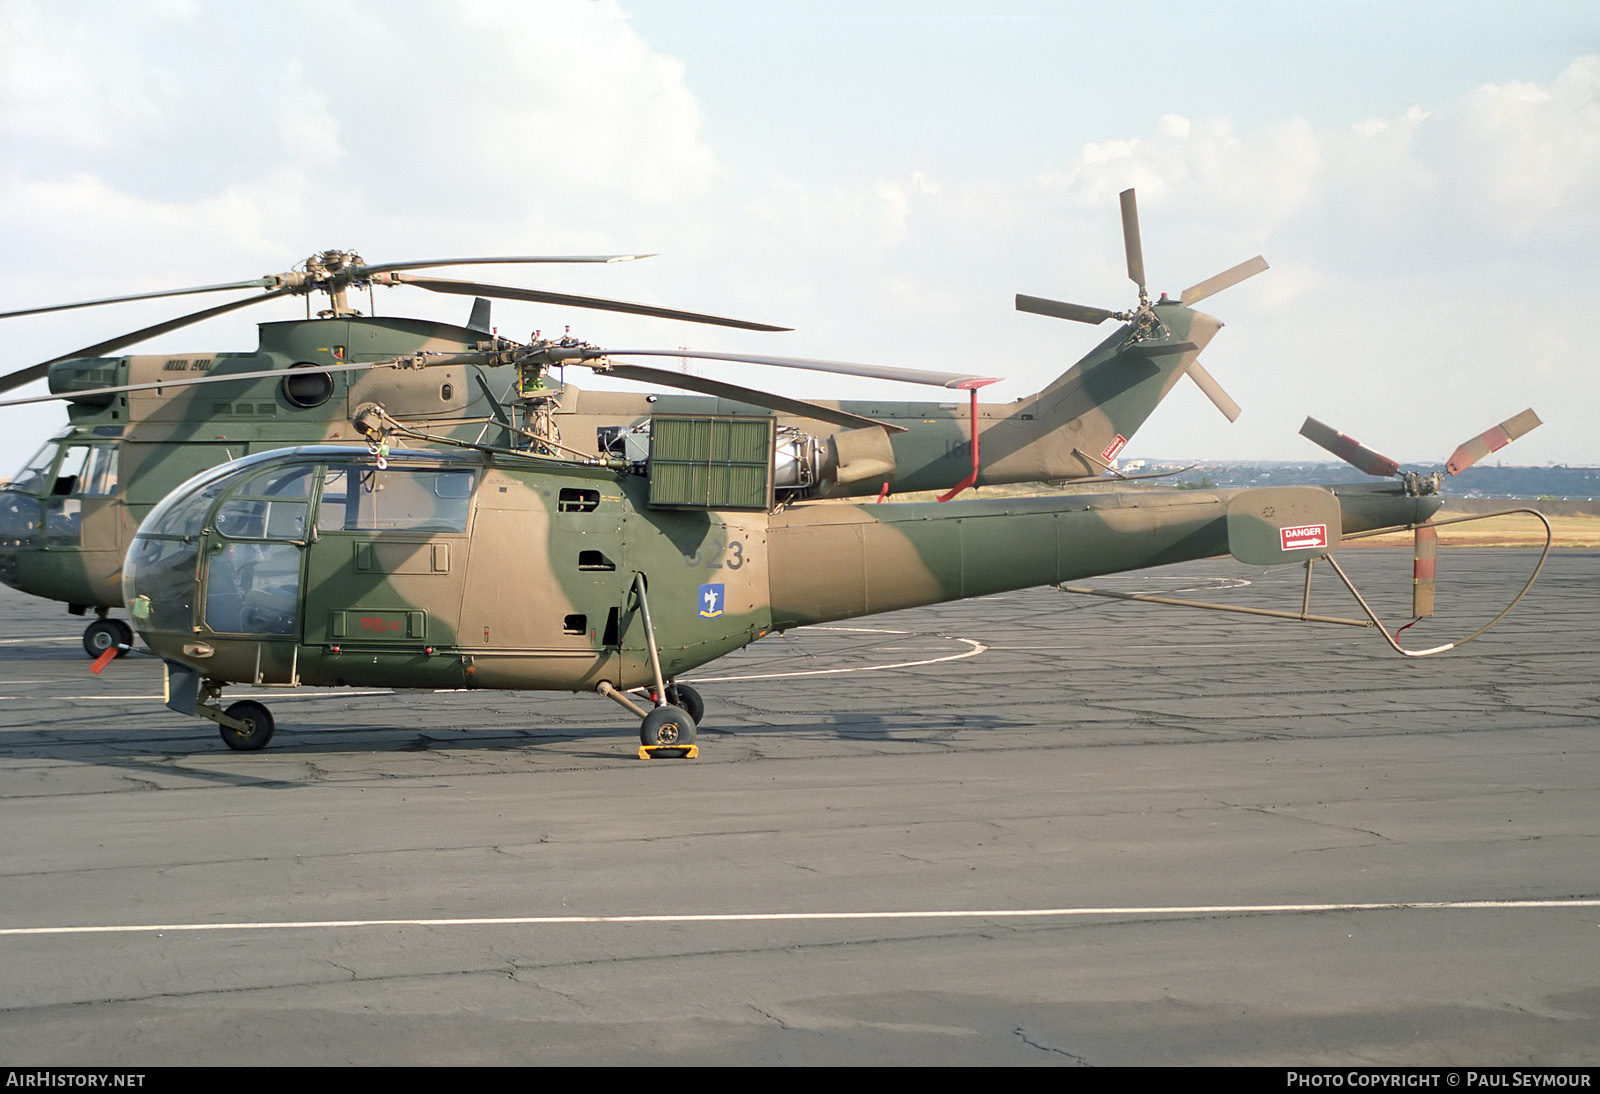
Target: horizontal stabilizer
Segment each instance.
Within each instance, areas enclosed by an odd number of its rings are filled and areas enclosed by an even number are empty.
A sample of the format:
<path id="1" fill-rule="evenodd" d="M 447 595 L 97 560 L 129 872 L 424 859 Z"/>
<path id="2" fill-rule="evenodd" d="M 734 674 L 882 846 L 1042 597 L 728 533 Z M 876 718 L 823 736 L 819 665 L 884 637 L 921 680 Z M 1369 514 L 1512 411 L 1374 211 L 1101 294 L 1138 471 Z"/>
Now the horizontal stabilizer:
<path id="1" fill-rule="evenodd" d="M 1249 565 L 1267 566 L 1299 562 L 1323 556 L 1338 546 L 1342 528 L 1341 506 L 1337 497 L 1324 488 L 1307 486 L 1257 488 L 1245 490 L 1228 501 L 1227 526 L 1230 551 L 1236 559 Z"/>

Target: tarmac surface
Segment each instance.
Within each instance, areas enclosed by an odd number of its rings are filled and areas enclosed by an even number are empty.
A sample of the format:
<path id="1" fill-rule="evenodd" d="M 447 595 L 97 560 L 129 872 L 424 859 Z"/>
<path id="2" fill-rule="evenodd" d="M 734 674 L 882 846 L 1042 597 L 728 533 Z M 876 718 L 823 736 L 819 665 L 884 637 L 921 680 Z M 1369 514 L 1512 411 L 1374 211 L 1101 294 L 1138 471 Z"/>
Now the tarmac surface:
<path id="1" fill-rule="evenodd" d="M 164 709 L 159 662 L 137 655 L 90 676 L 75 621 L 58 606 L 0 590 L 0 1060 L 10 1065 L 317 1064 L 958 1064 L 1595 1065 L 1600 1056 L 1600 551 L 1558 551 L 1525 603 L 1496 629 L 1461 650 L 1413 662 L 1393 654 L 1375 632 L 1108 601 L 1039 589 L 773 636 L 696 674 L 709 708 L 698 761 L 639 761 L 636 722 L 592 694 L 273 691 L 278 736 L 259 754 L 230 753 L 209 724 Z M 1515 594 L 1536 554 L 1518 550 L 1458 550 L 1441 556 L 1440 616 L 1401 636 L 1421 648 L 1465 634 Z M 1106 588 L 1299 610 L 1301 574 L 1214 560 L 1098 580 Z M 1410 555 L 1374 548 L 1339 556 L 1386 616 L 1404 617 Z M 1321 575 L 1312 611 L 1351 614 L 1349 596 Z"/>

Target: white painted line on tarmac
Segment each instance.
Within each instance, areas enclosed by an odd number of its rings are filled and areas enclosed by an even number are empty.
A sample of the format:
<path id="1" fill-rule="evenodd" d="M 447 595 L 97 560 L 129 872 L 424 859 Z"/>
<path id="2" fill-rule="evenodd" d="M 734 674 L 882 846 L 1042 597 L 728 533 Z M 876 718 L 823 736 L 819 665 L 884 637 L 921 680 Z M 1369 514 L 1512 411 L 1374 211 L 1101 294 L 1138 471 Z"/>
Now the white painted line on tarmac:
<path id="1" fill-rule="evenodd" d="M 775 673 L 709 677 L 684 677 L 686 682 L 712 683 L 832 675 L 908 668 L 966 659 L 986 652 L 989 647 L 975 640 L 936 635 L 929 638 L 943 638 L 965 644 L 968 648 L 964 651 L 939 657 L 888 664 L 794 671 Z M 307 692 L 287 689 L 274 691 L 259 693 L 263 696 L 270 694 L 276 699 L 393 694 L 393 689 L 369 691 L 340 691 Z M 163 700 L 163 696 L 147 695 L 94 695 L 54 697 L 63 701 L 130 701 Z M 814 630 L 869 634 L 904 635 L 916 632 L 868 627 L 815 626 L 806 629 Z M 446 691 L 484 691 L 493 689 L 434 689 Z M 20 697 L 0 696 L 1 701 Z"/>
<path id="2" fill-rule="evenodd" d="M 688 683 L 710 683 L 751 680 L 762 680 L 844 674 L 899 669 L 942 663 L 970 658 L 986 652 L 988 647 L 973 639 L 955 638 L 952 640 L 966 644 L 969 648 L 965 651 L 934 658 L 877 665 L 858 666 L 827 669 L 802 670 L 774 673 L 711 677 L 687 676 L 682 678 Z"/>
<path id="3" fill-rule="evenodd" d="M 233 694 L 241 694 L 256 698 L 270 698 L 275 701 L 279 700 L 341 696 L 352 697 L 395 694 L 392 689 L 365 690 L 339 690 L 311 692 L 287 689 L 259 690 L 244 688 Z M 45 697 L 53 701 L 151 701 L 165 703 L 164 697 L 160 695 L 93 694 L 89 695 Z M 0 696 L 0 700 L 41 697 Z"/>
<path id="4" fill-rule="evenodd" d="M 236 931 L 350 929 L 376 927 L 455 927 L 807 922 L 1052 919 L 1056 918 L 1107 917 L 1118 918 L 1220 916 L 1427 910 L 1504 910 L 1535 911 L 1578 908 L 1600 908 L 1600 898 L 1541 900 L 1415 901 L 1356 903 L 1161 906 L 1012 909 L 678 914 L 533 916 L 462 918 L 407 918 L 116 925 L 0 928 L 0 936 L 52 936 L 83 934 L 131 934 Z"/>
<path id="5" fill-rule="evenodd" d="M 66 636 L 68 637 L 41 637 L 0 639 L 0 645 L 33 645 L 51 643 L 67 643 L 82 642 L 81 637 Z"/>

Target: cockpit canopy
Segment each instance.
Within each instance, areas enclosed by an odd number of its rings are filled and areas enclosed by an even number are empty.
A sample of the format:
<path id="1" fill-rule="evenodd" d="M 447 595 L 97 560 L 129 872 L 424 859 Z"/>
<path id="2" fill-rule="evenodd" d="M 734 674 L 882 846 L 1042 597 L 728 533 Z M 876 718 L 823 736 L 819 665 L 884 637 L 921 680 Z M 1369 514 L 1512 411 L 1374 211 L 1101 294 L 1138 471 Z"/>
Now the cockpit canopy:
<path id="1" fill-rule="evenodd" d="M 58 547 L 79 547 L 84 499 L 104 499 L 117 495 L 119 479 L 119 451 L 116 439 L 92 440 L 69 429 L 48 441 L 0 491 L 0 547 L 17 548 Z"/>
<path id="2" fill-rule="evenodd" d="M 195 476 L 163 500 L 142 523 L 125 561 L 123 587 L 129 610 L 143 630 L 188 634 L 200 629 L 218 634 L 294 635 L 297 631 L 304 548 L 319 536 L 344 533 L 460 533 L 466 530 L 480 462 L 472 458 L 420 452 L 392 452 L 382 468 L 364 451 L 340 446 L 314 446 L 254 455 Z"/>

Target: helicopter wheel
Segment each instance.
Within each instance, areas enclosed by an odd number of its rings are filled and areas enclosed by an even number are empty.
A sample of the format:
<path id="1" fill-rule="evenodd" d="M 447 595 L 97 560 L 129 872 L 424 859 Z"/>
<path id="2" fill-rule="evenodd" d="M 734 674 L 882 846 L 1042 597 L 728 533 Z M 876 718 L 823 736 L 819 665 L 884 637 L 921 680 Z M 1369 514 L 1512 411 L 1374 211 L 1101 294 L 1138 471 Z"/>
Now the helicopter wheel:
<path id="1" fill-rule="evenodd" d="M 237 730 L 224 725 L 219 726 L 222 739 L 229 748 L 238 751 L 254 751 L 265 747 L 273 736 L 275 725 L 273 717 L 265 706 L 252 700 L 242 700 L 229 706 L 224 713 L 229 717 L 245 723 L 246 729 Z"/>
<path id="2" fill-rule="evenodd" d="M 86 653 L 92 658 L 97 658 L 113 647 L 119 647 L 117 657 L 126 656 L 132 646 L 134 639 L 133 631 L 127 623 L 118 619 L 103 618 L 89 624 L 84 633 L 83 646 Z"/>
<path id="3" fill-rule="evenodd" d="M 673 683 L 667 687 L 666 698 L 668 703 L 687 713 L 696 726 L 703 723 L 705 711 L 705 703 L 698 691 L 689 685 Z"/>
<path id="4" fill-rule="evenodd" d="M 694 743 L 696 735 L 696 722 L 687 711 L 669 704 L 651 711 L 641 723 L 640 738 L 643 745 L 648 746 L 669 745 L 689 745 Z"/>

